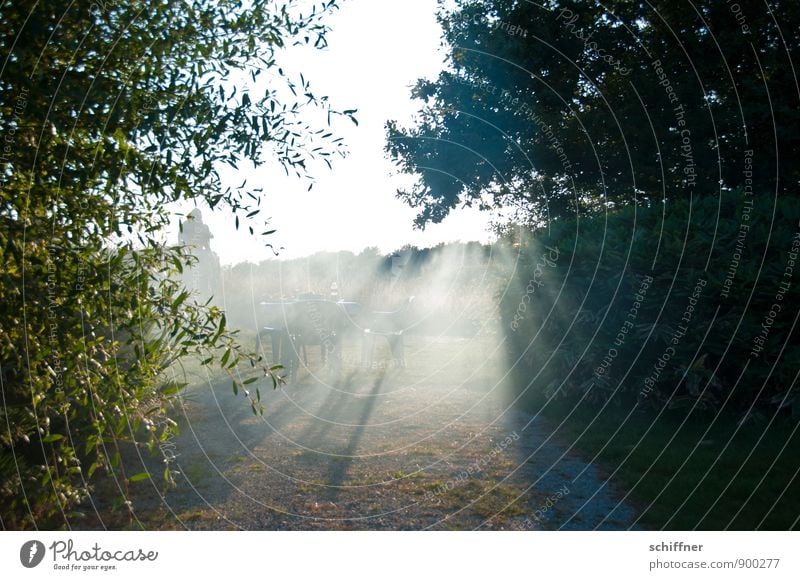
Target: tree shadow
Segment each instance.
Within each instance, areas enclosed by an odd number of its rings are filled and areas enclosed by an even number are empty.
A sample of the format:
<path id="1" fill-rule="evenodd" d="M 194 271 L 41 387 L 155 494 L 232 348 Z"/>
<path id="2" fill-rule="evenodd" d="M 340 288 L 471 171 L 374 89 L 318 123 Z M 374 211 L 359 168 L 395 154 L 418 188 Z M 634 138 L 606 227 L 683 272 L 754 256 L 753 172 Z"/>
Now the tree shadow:
<path id="1" fill-rule="evenodd" d="M 329 416 L 348 420 L 349 426 L 337 425 L 332 421 L 325 421 L 312 426 L 304 436 L 304 440 L 310 445 L 318 446 L 326 440 L 334 429 L 347 431 L 343 441 L 335 447 L 336 453 L 327 453 L 316 450 L 314 452 L 316 459 L 324 458 L 327 464 L 324 479 L 324 489 L 320 497 L 323 501 L 336 502 L 352 470 L 371 419 L 379 405 L 380 395 L 384 392 L 387 376 L 385 372 L 376 377 L 371 377 L 373 383 L 368 386 L 366 392 L 356 393 L 339 390 L 331 391 L 326 399 L 325 408 Z M 331 444 L 330 440 L 326 443 Z"/>

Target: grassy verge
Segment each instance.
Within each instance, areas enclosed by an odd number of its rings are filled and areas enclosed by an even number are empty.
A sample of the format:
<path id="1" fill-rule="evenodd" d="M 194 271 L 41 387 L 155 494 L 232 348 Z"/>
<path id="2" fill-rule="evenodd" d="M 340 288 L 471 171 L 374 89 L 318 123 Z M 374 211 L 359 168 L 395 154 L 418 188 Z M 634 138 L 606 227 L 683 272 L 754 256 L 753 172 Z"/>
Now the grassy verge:
<path id="1" fill-rule="evenodd" d="M 626 421 L 628 410 L 608 407 L 599 415 L 587 407 L 574 409 L 563 403 L 542 407 L 543 414 L 557 425 L 559 438 L 597 464 L 623 489 L 630 493 L 628 499 L 640 512 L 639 524 L 646 529 L 701 530 L 778 530 L 799 529 L 800 522 L 800 429 L 787 419 L 746 424 L 738 428 L 734 418 L 694 414 L 689 416 L 672 413 L 657 418 L 655 413 L 636 412 Z"/>

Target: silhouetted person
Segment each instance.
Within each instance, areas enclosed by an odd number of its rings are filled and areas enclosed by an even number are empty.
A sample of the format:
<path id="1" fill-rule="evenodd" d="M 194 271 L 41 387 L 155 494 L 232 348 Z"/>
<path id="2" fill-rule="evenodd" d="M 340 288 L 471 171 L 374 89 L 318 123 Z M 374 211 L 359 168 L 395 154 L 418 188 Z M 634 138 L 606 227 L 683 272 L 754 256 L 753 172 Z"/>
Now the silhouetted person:
<path id="1" fill-rule="evenodd" d="M 190 246 L 198 250 L 210 251 L 210 241 L 213 236 L 210 232 L 209 227 L 203 223 L 202 214 L 200 210 L 196 208 L 190 212 L 187 220 L 183 222 L 179 238 L 182 245 Z"/>
<path id="2" fill-rule="evenodd" d="M 203 223 L 201 211 L 195 207 L 189 214 L 187 220 L 182 223 L 179 238 L 180 243 L 188 248 L 191 254 L 197 258 L 196 264 L 184 271 L 184 283 L 187 288 L 200 293 L 202 297 L 215 296 L 219 295 L 220 270 L 218 256 L 210 249 L 210 241 L 213 237 L 208 226 Z"/>

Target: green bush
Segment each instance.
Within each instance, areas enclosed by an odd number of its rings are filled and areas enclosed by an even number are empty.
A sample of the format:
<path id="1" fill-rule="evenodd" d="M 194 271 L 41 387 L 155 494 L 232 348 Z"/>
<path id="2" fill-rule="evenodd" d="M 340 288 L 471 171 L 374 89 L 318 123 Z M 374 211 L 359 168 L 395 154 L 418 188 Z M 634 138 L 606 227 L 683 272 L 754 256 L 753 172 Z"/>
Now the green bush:
<path id="1" fill-rule="evenodd" d="M 796 198 L 756 198 L 737 192 L 650 207 L 630 206 L 603 216 L 555 222 L 518 240 L 519 258 L 510 289 L 500 303 L 514 362 L 527 398 L 568 397 L 590 401 L 712 411 L 729 410 L 744 416 L 771 413 L 780 408 L 800 417 L 800 398 L 792 388 L 800 358 L 800 346 L 792 332 L 798 313 L 798 293 L 794 262 L 800 243 L 800 201 Z"/>
<path id="2" fill-rule="evenodd" d="M 176 424 L 169 416 L 170 402 L 182 386 L 164 373 L 174 361 L 190 353 L 212 352 L 224 344 L 236 349 L 231 334 L 217 333 L 224 316 L 218 309 L 189 302 L 188 293 L 169 277 L 176 268 L 163 260 L 164 248 L 144 250 L 85 248 L 82 252 L 51 244 L 30 244 L 25 255 L 25 277 L 13 257 L 1 252 L 6 264 L 2 289 L 2 340 L 1 347 L 3 403 L 0 407 L 0 423 L 7 428 L 0 431 L 0 505 L 4 528 L 52 527 L 79 517 L 79 506 L 91 494 L 92 484 L 100 475 L 113 475 L 119 486 L 118 506 L 125 502 L 129 483 L 153 478 L 140 459 L 133 467 L 121 461 L 121 452 L 132 445 L 140 453 L 154 453 L 175 431 Z M 171 482 L 170 457 L 164 457 L 163 473 L 152 474 L 158 479 Z"/>
<path id="3" fill-rule="evenodd" d="M 192 258 L 164 243 L 176 203 L 227 208 L 237 229 L 241 225 L 265 242 L 273 231 L 260 217 L 262 189 L 226 186 L 220 167 L 258 166 L 268 159 L 296 175 L 307 176 L 313 162 L 326 162 L 346 153 L 330 118 L 352 118 L 355 110 L 336 111 L 326 97 L 317 97 L 302 74 L 282 69 L 275 60 L 287 43 L 323 47 L 327 28 L 319 19 L 337 8 L 335 0 L 297 5 L 276 2 L 224 0 L 143 4 L 137 0 L 98 3 L 81 0 L 72 3 L 6 4 L 0 14 L 0 41 L 7 59 L 0 75 L 0 129 L 4 137 L 0 166 L 0 529 L 71 527 L 101 477 L 107 474 L 121 505 L 128 504 L 127 484 L 150 479 L 142 452 L 157 452 L 175 427 L 167 408 L 181 385 L 165 371 L 188 354 L 232 373 L 234 394 L 244 393 L 256 413 L 260 407 L 258 379 L 273 387 L 278 383 L 272 366 L 256 369 L 256 360 L 239 346 L 222 310 L 208 304 L 197 304 L 174 280 Z M 303 119 L 328 117 L 324 128 Z M 121 461 L 127 451 L 134 460 L 130 465 Z M 169 456 L 163 474 L 169 480 Z"/>

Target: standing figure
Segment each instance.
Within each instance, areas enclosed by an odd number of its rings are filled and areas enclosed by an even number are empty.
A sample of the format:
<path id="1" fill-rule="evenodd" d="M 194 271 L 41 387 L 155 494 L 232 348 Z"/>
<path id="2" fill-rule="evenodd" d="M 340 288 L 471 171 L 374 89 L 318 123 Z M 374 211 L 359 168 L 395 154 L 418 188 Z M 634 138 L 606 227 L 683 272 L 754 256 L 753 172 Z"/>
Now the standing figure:
<path id="1" fill-rule="evenodd" d="M 219 257 L 210 249 L 210 241 L 213 236 L 208 226 L 203 223 L 201 211 L 196 208 L 190 212 L 186 221 L 182 222 L 179 237 L 180 243 L 188 248 L 190 252 L 197 260 L 194 265 L 184 270 L 184 284 L 188 290 L 198 293 L 201 298 L 206 299 L 212 296 L 219 297 L 221 287 Z"/>

